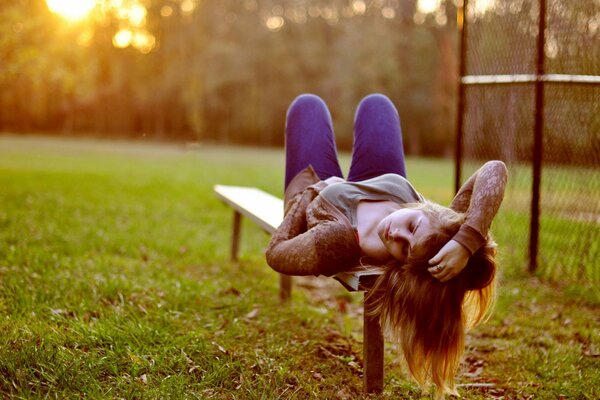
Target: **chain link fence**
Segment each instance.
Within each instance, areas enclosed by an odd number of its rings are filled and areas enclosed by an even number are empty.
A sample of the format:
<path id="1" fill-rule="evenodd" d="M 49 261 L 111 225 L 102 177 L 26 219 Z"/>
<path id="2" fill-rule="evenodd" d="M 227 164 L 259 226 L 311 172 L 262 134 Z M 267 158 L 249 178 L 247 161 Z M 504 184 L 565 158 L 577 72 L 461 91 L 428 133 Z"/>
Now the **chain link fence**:
<path id="1" fill-rule="evenodd" d="M 589 289 L 596 299 L 600 299 L 600 192 L 600 0 L 574 0 L 567 2 L 559 0 L 465 0 L 460 15 L 462 19 L 460 105 L 457 150 L 457 186 L 485 160 L 500 159 L 507 163 L 511 175 L 504 203 L 493 227 L 497 240 L 502 246 L 502 262 L 514 273 L 527 267 L 543 278 L 581 289 Z"/>

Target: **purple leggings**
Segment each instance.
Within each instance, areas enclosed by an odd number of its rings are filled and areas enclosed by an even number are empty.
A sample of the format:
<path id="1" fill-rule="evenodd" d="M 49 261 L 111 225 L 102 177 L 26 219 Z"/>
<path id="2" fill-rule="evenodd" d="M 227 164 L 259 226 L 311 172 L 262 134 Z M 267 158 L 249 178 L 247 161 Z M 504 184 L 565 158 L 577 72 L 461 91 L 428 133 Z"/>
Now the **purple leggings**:
<path id="1" fill-rule="evenodd" d="M 393 104 L 385 95 L 373 94 L 364 98 L 357 108 L 354 121 L 354 138 L 351 164 L 347 181 L 361 181 L 387 173 L 395 173 L 406 177 L 402 138 L 399 115 Z M 324 180 L 332 176 L 343 177 L 338 160 L 331 116 L 326 104 L 320 97 L 310 94 L 304 94 L 297 97 L 291 104 L 287 112 L 285 133 L 286 147 L 286 162 L 285 187 L 302 170 L 311 164 L 319 177 Z"/>

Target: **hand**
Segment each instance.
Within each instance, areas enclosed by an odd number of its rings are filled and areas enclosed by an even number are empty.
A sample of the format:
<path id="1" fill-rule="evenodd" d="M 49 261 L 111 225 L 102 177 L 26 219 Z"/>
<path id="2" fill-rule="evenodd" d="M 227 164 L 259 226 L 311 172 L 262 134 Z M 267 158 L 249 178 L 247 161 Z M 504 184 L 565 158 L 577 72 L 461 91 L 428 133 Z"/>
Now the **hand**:
<path id="1" fill-rule="evenodd" d="M 468 250 L 459 243 L 451 239 L 448 243 L 446 243 L 434 257 L 429 260 L 429 265 L 433 266 L 427 270 L 437 279 L 441 282 L 445 282 L 451 279 L 460 273 L 464 268 L 469 260 L 470 254 Z"/>

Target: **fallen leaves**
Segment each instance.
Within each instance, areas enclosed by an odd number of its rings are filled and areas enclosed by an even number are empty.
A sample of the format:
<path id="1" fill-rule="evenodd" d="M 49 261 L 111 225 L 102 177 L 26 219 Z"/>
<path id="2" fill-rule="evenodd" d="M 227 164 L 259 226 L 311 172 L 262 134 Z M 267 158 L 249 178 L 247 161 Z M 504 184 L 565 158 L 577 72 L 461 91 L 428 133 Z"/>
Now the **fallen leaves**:
<path id="1" fill-rule="evenodd" d="M 50 309 L 50 313 L 54 316 L 59 316 L 67 318 L 74 318 L 76 315 L 74 311 L 69 310 L 57 309 L 59 308 L 55 309 Z"/>
<path id="2" fill-rule="evenodd" d="M 244 385 L 245 381 L 243 374 L 240 374 L 237 380 L 237 385 L 235 386 L 235 390 L 239 390 Z"/>
<path id="3" fill-rule="evenodd" d="M 600 358 L 600 353 L 596 352 L 592 352 L 588 350 L 584 350 L 583 349 L 582 354 L 587 357 Z"/>
<path id="4" fill-rule="evenodd" d="M 336 394 L 336 399 L 341 400 L 349 400 L 353 398 L 355 398 L 349 389 L 344 387 L 345 388 L 340 389 Z"/>
<path id="5" fill-rule="evenodd" d="M 142 374 L 141 376 L 137 378 L 138 381 L 145 385 L 148 384 L 148 379 L 146 374 Z"/>
<path id="6" fill-rule="evenodd" d="M 319 356 L 320 355 L 327 358 L 334 359 L 346 365 L 358 373 L 362 375 L 362 361 L 359 354 L 355 352 L 351 340 L 337 331 L 333 330 L 329 330 L 326 339 L 326 344 L 318 347 Z"/>
<path id="7" fill-rule="evenodd" d="M 220 296 L 233 295 L 231 296 L 239 297 L 241 294 L 241 292 L 237 289 L 234 287 L 229 287 L 229 288 L 221 290 L 219 293 Z"/>
<path id="8" fill-rule="evenodd" d="M 259 309 L 257 308 L 255 308 L 244 316 L 244 320 L 249 320 L 255 318 L 259 313 Z"/>
<path id="9" fill-rule="evenodd" d="M 311 303 L 316 304 L 324 308 L 324 313 L 328 310 L 334 310 L 340 314 L 354 316 L 362 316 L 362 305 L 358 302 L 353 301 L 353 296 L 349 294 L 342 289 L 340 284 L 334 280 L 311 277 L 310 276 L 304 277 L 295 278 L 295 285 L 302 288 L 310 293 L 309 299 Z"/>
<path id="10" fill-rule="evenodd" d="M 580 343 L 581 347 L 581 354 L 586 357 L 596 358 L 600 357 L 600 353 L 595 347 L 590 335 L 583 335 L 579 332 L 575 332 L 574 336 L 574 340 L 576 343 Z"/>
<path id="11" fill-rule="evenodd" d="M 229 354 L 227 350 L 216 342 L 214 341 L 210 342 L 222 353 L 226 355 L 228 355 Z"/>

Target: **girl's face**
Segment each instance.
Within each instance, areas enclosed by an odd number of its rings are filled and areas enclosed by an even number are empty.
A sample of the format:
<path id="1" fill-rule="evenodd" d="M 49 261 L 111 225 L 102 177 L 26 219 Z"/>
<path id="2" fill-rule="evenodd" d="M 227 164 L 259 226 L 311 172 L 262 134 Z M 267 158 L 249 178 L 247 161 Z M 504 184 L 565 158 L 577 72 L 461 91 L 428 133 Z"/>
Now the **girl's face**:
<path id="1" fill-rule="evenodd" d="M 421 210 L 416 209 L 404 208 L 391 213 L 380 221 L 377 227 L 377 232 L 384 245 L 391 256 L 397 260 L 404 262 L 407 260 L 410 248 L 423 237 L 433 232 L 429 220 Z"/>

